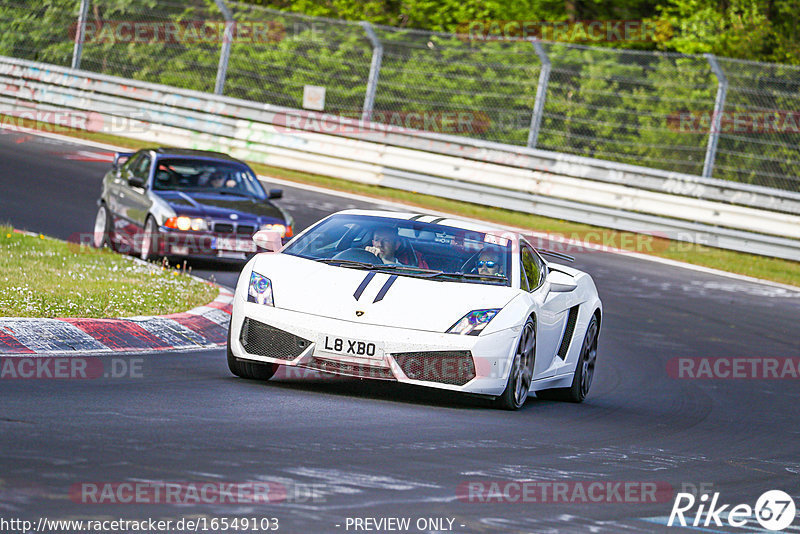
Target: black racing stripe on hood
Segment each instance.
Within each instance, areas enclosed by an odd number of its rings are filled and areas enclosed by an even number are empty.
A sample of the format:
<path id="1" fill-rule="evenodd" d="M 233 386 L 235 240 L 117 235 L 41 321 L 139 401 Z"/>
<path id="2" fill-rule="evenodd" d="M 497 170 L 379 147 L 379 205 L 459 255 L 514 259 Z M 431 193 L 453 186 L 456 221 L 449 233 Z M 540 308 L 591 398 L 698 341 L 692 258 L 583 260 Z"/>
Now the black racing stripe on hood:
<path id="1" fill-rule="evenodd" d="M 390 277 L 384 284 L 375 298 L 374 303 L 381 301 L 384 297 L 392 285 L 398 277 L 398 275 L 391 275 Z"/>

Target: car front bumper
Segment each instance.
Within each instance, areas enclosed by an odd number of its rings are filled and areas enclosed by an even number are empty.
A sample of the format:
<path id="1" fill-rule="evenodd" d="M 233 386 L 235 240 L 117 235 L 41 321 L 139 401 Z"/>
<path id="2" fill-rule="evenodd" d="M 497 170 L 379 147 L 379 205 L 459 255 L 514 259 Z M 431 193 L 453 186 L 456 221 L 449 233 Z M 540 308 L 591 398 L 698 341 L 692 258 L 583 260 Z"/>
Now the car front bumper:
<path id="1" fill-rule="evenodd" d="M 238 359 L 314 369 L 329 373 L 363 378 L 388 380 L 468 393 L 496 396 L 501 394 L 505 388 L 520 328 L 512 328 L 481 336 L 458 335 L 406 329 L 319 316 L 248 302 L 238 290 L 233 303 L 230 344 L 231 352 Z M 290 348 L 278 357 L 254 353 L 251 328 L 254 324 L 263 329 L 264 325 L 279 337 L 270 338 Z M 349 355 L 333 353 L 324 345 L 333 345 L 332 338 L 357 341 L 366 345 L 373 344 L 380 347 L 379 356 Z M 466 354 L 471 360 L 471 367 L 464 359 Z"/>

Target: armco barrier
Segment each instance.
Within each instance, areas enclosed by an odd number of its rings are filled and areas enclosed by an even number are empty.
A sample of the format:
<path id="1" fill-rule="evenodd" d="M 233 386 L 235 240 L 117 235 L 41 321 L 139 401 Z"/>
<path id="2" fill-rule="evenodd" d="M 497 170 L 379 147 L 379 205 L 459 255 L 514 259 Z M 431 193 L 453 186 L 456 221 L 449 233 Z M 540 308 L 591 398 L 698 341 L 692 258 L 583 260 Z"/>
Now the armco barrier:
<path id="1" fill-rule="evenodd" d="M 128 119 L 127 131 L 115 133 L 163 144 L 223 150 L 248 160 L 367 183 L 383 185 L 624 230 L 668 236 L 677 239 L 702 242 L 719 247 L 796 260 L 800 259 L 800 194 L 512 146 L 426 132 L 388 131 L 385 125 L 325 116 L 314 123 L 299 121 L 303 131 L 288 131 L 282 126 L 307 112 L 91 73 L 0 56 L 0 82 L 5 88 L 0 97 L 0 106 L 8 112 L 34 108 L 92 112 L 105 121 Z"/>

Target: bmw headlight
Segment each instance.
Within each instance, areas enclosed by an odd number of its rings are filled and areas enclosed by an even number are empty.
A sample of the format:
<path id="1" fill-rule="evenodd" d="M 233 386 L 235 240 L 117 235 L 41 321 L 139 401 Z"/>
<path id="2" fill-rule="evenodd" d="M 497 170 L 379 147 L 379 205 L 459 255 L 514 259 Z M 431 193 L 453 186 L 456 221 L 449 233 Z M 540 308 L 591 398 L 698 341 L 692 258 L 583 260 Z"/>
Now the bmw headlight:
<path id="1" fill-rule="evenodd" d="M 248 302 L 250 302 L 272 306 L 274 306 L 272 286 L 270 279 L 258 273 L 252 271 L 248 292 Z"/>
<path id="2" fill-rule="evenodd" d="M 479 335 L 482 331 L 501 309 L 483 309 L 481 310 L 474 310 L 468 313 L 446 331 L 450 333 L 465 335 Z"/>
<path id="3" fill-rule="evenodd" d="M 277 224 L 266 224 L 261 226 L 260 230 L 271 230 L 280 232 L 281 238 L 293 237 L 293 233 L 292 226 L 288 225 L 281 224 L 275 223 Z"/>
<path id="4" fill-rule="evenodd" d="M 164 224 L 166 227 L 183 231 L 187 231 L 191 230 L 196 231 L 204 231 L 208 229 L 206 221 L 202 218 L 193 218 L 186 216 L 177 216 L 175 217 L 171 217 L 166 220 Z"/>

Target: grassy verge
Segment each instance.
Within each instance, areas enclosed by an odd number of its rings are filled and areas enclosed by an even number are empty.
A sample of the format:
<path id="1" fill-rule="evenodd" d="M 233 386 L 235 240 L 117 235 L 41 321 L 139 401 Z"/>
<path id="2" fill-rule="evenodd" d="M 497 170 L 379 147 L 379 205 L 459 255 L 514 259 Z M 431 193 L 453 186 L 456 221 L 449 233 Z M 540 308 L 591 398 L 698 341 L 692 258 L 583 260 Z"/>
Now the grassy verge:
<path id="1" fill-rule="evenodd" d="M 168 269 L 152 264 L 144 265 L 107 249 L 99 250 L 42 236 L 32 236 L 16 232 L 9 226 L 0 225 L 0 317 L 82 317 L 99 318 L 165 314 L 185 311 L 213 300 L 219 294 L 216 287 L 184 275 L 175 269 Z"/>
<path id="2" fill-rule="evenodd" d="M 261 174 L 297 182 L 317 185 L 332 189 L 356 193 L 376 198 L 393 200 L 425 209 L 430 209 L 524 228 L 539 232 L 546 232 L 561 236 L 642 253 L 792 285 L 800 286 L 800 262 L 765 257 L 694 244 L 632 234 L 507 210 L 472 204 L 411 192 L 370 185 L 259 164 L 253 162 L 252 167 Z M 75 137 L 137 149 L 153 145 L 146 142 L 106 134 L 77 131 L 61 132 Z M 51 125 L 28 121 L 25 126 L 54 131 Z"/>

